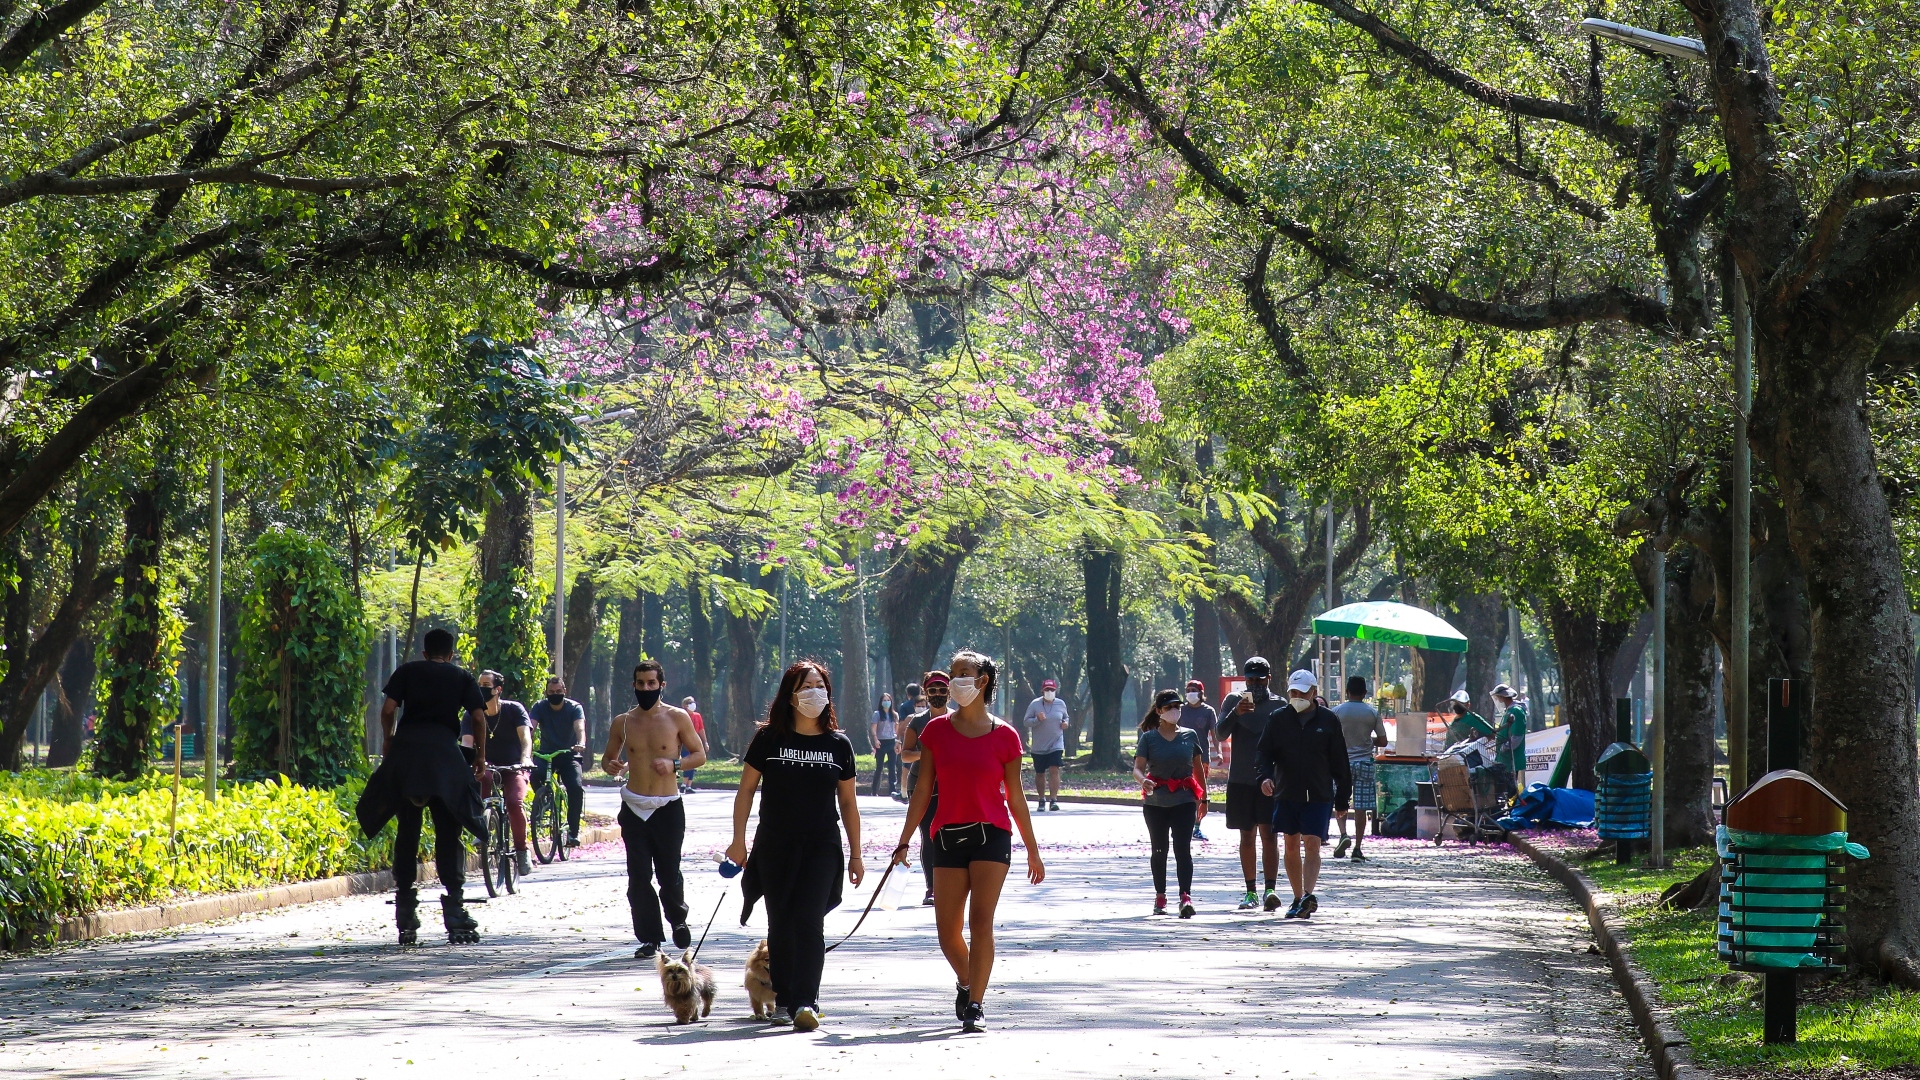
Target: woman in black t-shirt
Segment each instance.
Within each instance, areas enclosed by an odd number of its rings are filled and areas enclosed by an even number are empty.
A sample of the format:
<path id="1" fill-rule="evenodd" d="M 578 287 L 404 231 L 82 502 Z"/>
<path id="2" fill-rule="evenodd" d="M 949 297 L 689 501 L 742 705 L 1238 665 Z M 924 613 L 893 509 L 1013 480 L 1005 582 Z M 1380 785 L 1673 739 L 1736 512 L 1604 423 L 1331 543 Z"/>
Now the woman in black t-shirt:
<path id="1" fill-rule="evenodd" d="M 798 1031 L 818 1027 L 818 995 L 825 959 L 824 916 L 840 903 L 843 856 L 837 825 L 843 823 L 852 857 L 844 861 L 848 880 L 857 887 L 865 877 L 860 844 L 855 757 L 850 740 L 837 729 L 828 673 L 818 662 L 803 659 L 785 671 L 767 718 L 747 749 L 735 804 L 733 838 L 726 855 L 744 867 L 742 925 L 760 896 L 766 897 L 771 978 L 778 1008 L 785 1011 Z M 755 793 L 763 785 L 758 828 L 750 856 L 744 836 Z"/>

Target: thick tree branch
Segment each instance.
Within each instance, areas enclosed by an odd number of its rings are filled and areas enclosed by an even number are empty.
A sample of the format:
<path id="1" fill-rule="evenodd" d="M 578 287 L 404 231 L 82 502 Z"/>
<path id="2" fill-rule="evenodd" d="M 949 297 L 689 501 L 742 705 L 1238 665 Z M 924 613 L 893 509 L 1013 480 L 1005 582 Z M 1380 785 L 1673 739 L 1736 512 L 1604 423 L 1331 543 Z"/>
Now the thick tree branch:
<path id="1" fill-rule="evenodd" d="M 1529 303 L 1512 303 L 1464 297 L 1429 283 L 1405 281 L 1396 271 L 1364 267 L 1339 244 L 1320 235 L 1309 225 L 1273 212 L 1237 183 L 1158 105 L 1137 72 L 1109 64 L 1100 68 L 1100 82 L 1109 93 L 1134 109 L 1215 196 L 1250 213 L 1276 234 L 1295 244 L 1329 269 L 1380 291 L 1407 295 L 1429 313 L 1466 322 L 1520 331 L 1548 329 L 1599 321 L 1619 321 L 1663 332 L 1670 331 L 1667 305 L 1619 286 Z"/>
<path id="2" fill-rule="evenodd" d="M 1783 270 L 1778 284 L 1772 289 L 1769 304 L 1788 303 L 1806 288 L 1827 261 L 1855 206 L 1862 201 L 1887 198 L 1920 192 L 1920 169 L 1888 170 L 1859 169 L 1852 172 L 1835 185 L 1808 235 Z"/>
<path id="3" fill-rule="evenodd" d="M 96 197 L 146 191 L 182 191 L 198 185 L 218 184 L 298 191 L 313 194 L 378 191 L 404 186 L 420 180 L 419 174 L 405 173 L 366 177 L 315 177 L 271 173 L 246 164 L 152 174 L 73 179 L 42 173 L 0 190 L 0 207 L 34 198 L 49 196 Z"/>
<path id="4" fill-rule="evenodd" d="M 35 51 L 78 23 L 94 11 L 104 5 L 105 0 L 65 0 L 60 3 L 35 11 L 0 47 L 0 72 L 10 74 L 17 70 Z"/>
<path id="5" fill-rule="evenodd" d="M 1281 319 L 1267 286 L 1267 278 L 1274 241 L 1272 236 L 1265 237 L 1256 253 L 1252 266 L 1242 280 L 1243 289 L 1249 306 L 1275 354 L 1282 369 L 1297 388 L 1310 393 L 1316 390 L 1312 373 L 1291 345 L 1291 330 Z"/>
<path id="6" fill-rule="evenodd" d="M 1869 375 L 1880 380 L 1920 372 L 1920 331 L 1895 331 L 1885 339 L 1869 369 Z"/>
<path id="7" fill-rule="evenodd" d="M 1368 34 L 1383 49 L 1407 60 L 1421 71 L 1475 101 L 1511 113 L 1574 126 L 1603 139 L 1629 154 L 1636 152 L 1642 133 L 1637 129 L 1621 122 L 1612 114 L 1561 101 L 1518 94 L 1489 85 L 1447 63 L 1384 22 L 1344 0 L 1310 0 L 1343 21 Z"/>

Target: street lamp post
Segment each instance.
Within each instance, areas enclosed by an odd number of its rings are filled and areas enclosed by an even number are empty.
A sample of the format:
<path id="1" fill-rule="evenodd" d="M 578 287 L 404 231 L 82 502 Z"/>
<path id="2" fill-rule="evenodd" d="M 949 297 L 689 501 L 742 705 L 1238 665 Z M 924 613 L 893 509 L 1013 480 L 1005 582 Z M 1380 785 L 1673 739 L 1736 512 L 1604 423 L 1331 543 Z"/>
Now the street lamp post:
<path id="1" fill-rule="evenodd" d="M 224 491 L 224 448 L 220 443 L 220 425 L 218 421 L 221 399 L 216 368 L 214 403 L 216 416 L 213 428 L 215 437 L 210 483 L 210 571 L 209 578 L 207 651 L 203 732 L 204 792 L 209 804 L 217 799 L 218 783 L 222 631 Z"/>
<path id="2" fill-rule="evenodd" d="M 553 637 L 552 674 L 558 678 L 565 679 L 564 666 L 566 602 L 565 571 L 566 461 L 564 451 L 557 462 L 555 492 L 556 525 L 555 604 Z M 583 427 L 599 422 L 620 419 L 635 415 L 639 410 L 628 408 L 602 414 L 574 416 L 571 421 L 576 425 Z"/>

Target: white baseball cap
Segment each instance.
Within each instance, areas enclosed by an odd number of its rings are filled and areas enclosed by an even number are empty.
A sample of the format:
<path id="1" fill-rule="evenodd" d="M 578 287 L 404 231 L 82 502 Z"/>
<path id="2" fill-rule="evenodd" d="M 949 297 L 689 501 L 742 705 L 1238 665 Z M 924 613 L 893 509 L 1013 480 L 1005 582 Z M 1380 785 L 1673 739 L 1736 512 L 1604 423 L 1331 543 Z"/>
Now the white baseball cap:
<path id="1" fill-rule="evenodd" d="M 1310 692 L 1316 689 L 1318 685 L 1316 676 L 1309 670 L 1303 669 L 1293 671 L 1288 679 L 1287 687 L 1289 691 L 1296 691 Z"/>
<path id="2" fill-rule="evenodd" d="M 1470 704 L 1471 700 L 1466 690 L 1462 689 L 1454 692 L 1451 696 L 1450 700 L 1466 704 Z"/>

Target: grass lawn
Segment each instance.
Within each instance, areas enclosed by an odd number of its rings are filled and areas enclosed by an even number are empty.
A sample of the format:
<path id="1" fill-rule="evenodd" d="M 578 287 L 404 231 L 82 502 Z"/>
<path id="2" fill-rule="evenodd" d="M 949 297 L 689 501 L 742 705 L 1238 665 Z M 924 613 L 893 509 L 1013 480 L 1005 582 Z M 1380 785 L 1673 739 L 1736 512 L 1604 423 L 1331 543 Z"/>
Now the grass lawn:
<path id="1" fill-rule="evenodd" d="M 1680 912 L 1658 910 L 1655 905 L 1662 889 L 1716 863 L 1713 851 L 1706 848 L 1670 852 L 1675 866 L 1660 871 L 1614 865 L 1610 855 L 1589 861 L 1576 858 L 1582 849 L 1576 844 L 1554 846 L 1620 906 L 1632 954 L 1659 988 L 1660 997 L 1703 1065 L 1738 1074 L 1831 1072 L 1835 1074 L 1870 1075 L 1872 1070 L 1899 1069 L 1907 1076 L 1920 1062 L 1920 993 L 1892 988 L 1871 979 L 1832 979 L 1819 986 L 1801 986 L 1797 1044 L 1763 1048 L 1758 977 L 1731 972 L 1714 957 L 1715 909 Z"/>

